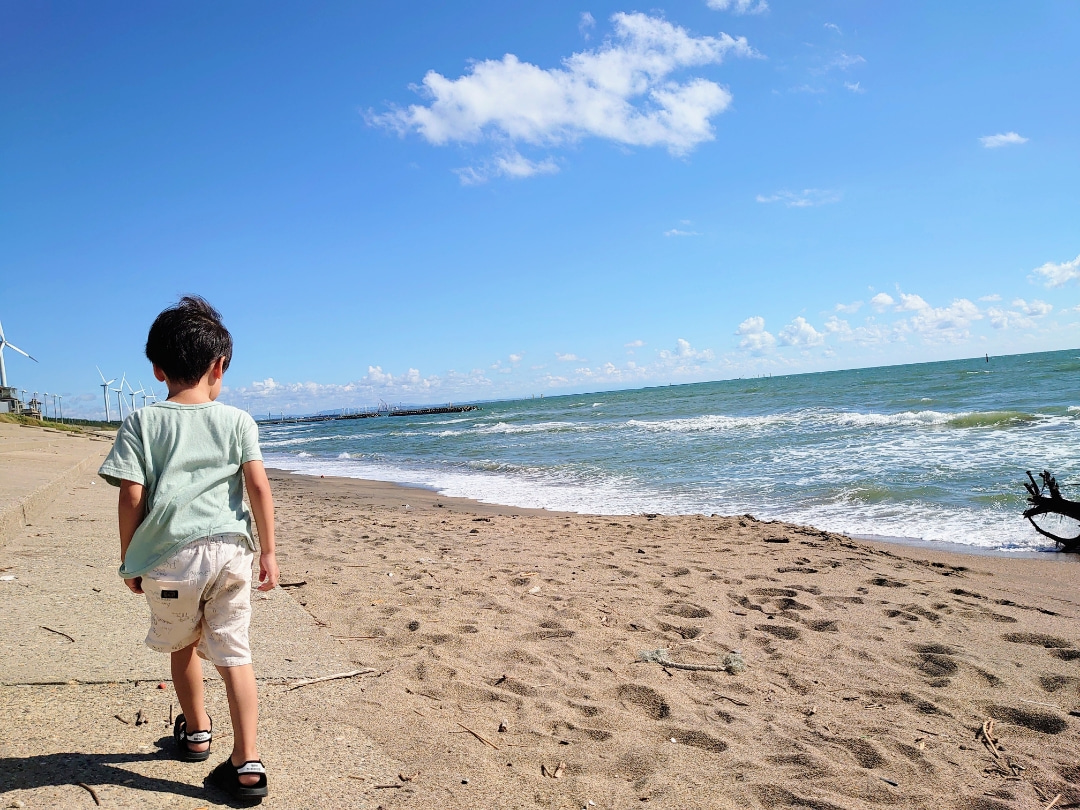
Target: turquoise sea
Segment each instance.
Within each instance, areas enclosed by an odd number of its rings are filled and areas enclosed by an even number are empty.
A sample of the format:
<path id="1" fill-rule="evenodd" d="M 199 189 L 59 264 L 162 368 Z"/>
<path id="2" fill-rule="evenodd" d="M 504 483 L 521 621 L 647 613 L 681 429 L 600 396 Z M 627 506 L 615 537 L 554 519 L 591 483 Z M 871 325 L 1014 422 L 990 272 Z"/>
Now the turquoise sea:
<path id="1" fill-rule="evenodd" d="M 1023 519 L 1025 470 L 1052 469 L 1068 497 L 1079 497 L 1080 471 L 1080 349 L 1055 352 L 708 383 L 487 403 L 478 412 L 260 427 L 268 466 L 305 473 L 375 479 L 433 488 L 441 493 L 501 504 L 603 514 L 660 513 L 744 514 L 801 523 L 858 536 L 914 539 L 1017 551 L 1052 548 Z"/>

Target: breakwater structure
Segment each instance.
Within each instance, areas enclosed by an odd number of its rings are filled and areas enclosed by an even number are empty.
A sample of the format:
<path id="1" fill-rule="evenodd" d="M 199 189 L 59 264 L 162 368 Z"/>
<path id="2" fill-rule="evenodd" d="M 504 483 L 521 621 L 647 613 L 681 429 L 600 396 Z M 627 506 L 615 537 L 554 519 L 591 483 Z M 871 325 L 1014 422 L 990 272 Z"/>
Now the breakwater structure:
<path id="1" fill-rule="evenodd" d="M 370 418 L 413 416 L 459 413 L 482 410 L 478 405 L 452 405 L 412 408 L 405 408 L 381 404 L 376 408 L 357 410 L 344 410 L 339 413 L 292 417 L 283 415 L 275 418 L 269 413 L 265 419 L 257 419 L 257 423 L 261 425 L 282 424 L 298 424 Z"/>

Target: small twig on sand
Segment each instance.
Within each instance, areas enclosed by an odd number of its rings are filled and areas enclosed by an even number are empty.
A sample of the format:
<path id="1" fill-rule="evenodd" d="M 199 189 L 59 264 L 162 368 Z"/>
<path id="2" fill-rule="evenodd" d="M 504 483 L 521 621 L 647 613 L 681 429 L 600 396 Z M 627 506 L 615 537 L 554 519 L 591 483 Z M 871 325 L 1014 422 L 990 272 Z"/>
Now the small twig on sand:
<path id="1" fill-rule="evenodd" d="M 46 630 L 50 632 L 64 637 L 74 644 L 75 639 L 69 635 L 65 633 L 43 625 L 42 624 L 41 628 Z"/>
<path id="2" fill-rule="evenodd" d="M 118 720 L 126 725 L 130 725 L 130 723 L 119 714 L 118 713 L 114 715 L 114 718 Z"/>
<path id="3" fill-rule="evenodd" d="M 79 781 L 76 785 L 88 791 L 96 805 L 100 806 L 101 802 L 95 790 L 87 784 Z"/>
<path id="4" fill-rule="evenodd" d="M 374 789 L 399 789 L 404 786 L 400 784 L 385 784 L 381 785 L 373 785 Z"/>
<path id="5" fill-rule="evenodd" d="M 373 639 L 384 638 L 381 636 L 376 636 L 370 635 L 368 636 L 333 636 L 331 637 L 337 640 L 369 640 Z"/>
<path id="6" fill-rule="evenodd" d="M 363 670 L 357 670 L 330 675 L 317 678 L 299 681 L 289 686 L 287 692 L 301 687 L 323 682 L 339 679 L 345 679 L 375 672 L 375 669 L 367 669 Z"/>
<path id="7" fill-rule="evenodd" d="M 740 701 L 731 697 L 721 694 L 717 694 L 717 697 L 729 701 L 735 705 L 743 707 L 750 705 L 748 703 Z"/>
<path id="8" fill-rule="evenodd" d="M 488 740 L 481 735 L 461 723 L 457 723 L 457 725 L 485 744 L 496 750 L 500 750 L 499 746 Z"/>
<path id="9" fill-rule="evenodd" d="M 300 587 L 306 585 L 306 581 L 296 581 L 298 582 L 279 583 L 279 587 L 284 588 L 289 588 Z"/>
<path id="10" fill-rule="evenodd" d="M 1045 810 L 1050 810 L 1058 804 L 1062 797 L 1062 793 L 1058 793 L 1044 809 Z"/>
<path id="11" fill-rule="evenodd" d="M 993 738 L 992 734 L 995 721 L 991 719 L 984 722 L 978 735 L 995 758 L 1000 758 L 1001 755 L 997 747 L 996 742 Z"/>

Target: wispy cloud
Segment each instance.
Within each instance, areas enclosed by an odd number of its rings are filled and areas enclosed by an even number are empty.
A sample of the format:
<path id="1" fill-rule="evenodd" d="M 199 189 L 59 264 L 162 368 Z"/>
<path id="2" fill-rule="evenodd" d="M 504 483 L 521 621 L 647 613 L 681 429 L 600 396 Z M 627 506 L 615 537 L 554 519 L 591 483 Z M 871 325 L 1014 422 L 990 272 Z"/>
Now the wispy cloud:
<path id="1" fill-rule="evenodd" d="M 695 231 L 682 230 L 674 228 L 663 232 L 665 237 L 679 237 L 700 236 L 701 234 Z"/>
<path id="2" fill-rule="evenodd" d="M 882 312 L 894 305 L 894 299 L 887 293 L 882 292 L 877 294 L 871 299 L 870 303 L 878 312 Z"/>
<path id="3" fill-rule="evenodd" d="M 992 294 L 979 297 L 978 300 L 982 302 L 997 302 L 1002 300 L 1002 297 L 998 294 Z"/>
<path id="4" fill-rule="evenodd" d="M 984 147 L 989 149 L 998 148 L 1009 145 L 1018 145 L 1026 143 L 1029 139 L 1020 135 L 1015 132 L 1010 132 L 980 137 L 980 142 Z"/>
<path id="5" fill-rule="evenodd" d="M 592 136 L 627 146 L 660 146 L 674 155 L 684 155 L 714 137 L 712 119 L 727 109 L 733 99 L 729 90 L 705 78 L 676 79 L 676 74 L 694 67 L 717 64 L 729 55 L 754 56 L 746 40 L 725 35 L 697 37 L 662 18 L 639 13 L 613 15 L 614 35 L 601 46 L 571 55 L 558 67 L 544 69 L 507 54 L 500 60 L 482 60 L 471 65 L 466 73 L 453 80 L 430 70 L 417 89 L 429 102 L 394 108 L 383 114 L 368 113 L 369 123 L 390 128 L 402 134 L 415 132 L 431 144 L 493 142 L 503 150 L 487 168 L 459 170 L 463 182 L 481 182 L 491 176 L 526 177 L 558 170 L 551 160 L 533 162 L 516 153 L 517 144 L 550 147 Z"/>
<path id="6" fill-rule="evenodd" d="M 839 202 L 842 198 L 841 192 L 833 190 L 808 188 L 798 191 L 791 191 L 783 190 L 771 195 L 757 195 L 756 200 L 760 203 L 774 203 L 779 202 L 788 207 L 795 207 L 799 208 L 819 206 Z"/>
<path id="7" fill-rule="evenodd" d="M 573 353 L 556 353 L 555 355 L 557 360 L 561 362 L 587 362 L 585 359 Z"/>
<path id="8" fill-rule="evenodd" d="M 923 338 L 932 342 L 958 342 L 970 337 L 969 328 L 972 322 L 982 319 L 983 315 L 976 304 L 965 298 L 956 299 L 947 307 L 933 307 L 919 295 L 900 293 L 900 303 L 896 306 L 897 311 L 914 313 L 905 321 L 905 326 Z"/>
<path id="9" fill-rule="evenodd" d="M 862 56 L 857 54 L 848 54 L 843 52 L 839 52 L 826 64 L 826 70 L 837 69 L 846 71 L 852 68 L 866 63 L 866 59 Z"/>
<path id="10" fill-rule="evenodd" d="M 993 327 L 997 329 L 1006 329 L 1010 328 L 1031 329 L 1036 327 L 1036 320 L 1050 314 L 1053 310 L 1053 305 L 1036 299 L 1029 302 L 1018 298 L 1012 302 L 1013 309 L 991 308 L 987 310 L 987 314 Z"/>
<path id="11" fill-rule="evenodd" d="M 861 82 L 848 82 L 844 81 L 844 87 L 850 91 L 854 93 L 861 94 L 866 92 L 861 86 Z"/>
<path id="12" fill-rule="evenodd" d="M 769 7 L 766 0 L 706 0 L 706 4 L 710 9 L 722 11 L 730 11 L 736 14 L 760 14 L 768 11 Z"/>
<path id="13" fill-rule="evenodd" d="M 591 31 L 595 28 L 596 20 L 590 12 L 586 11 L 580 14 L 578 29 L 580 34 L 587 40 L 591 38 Z"/>
<path id="14" fill-rule="evenodd" d="M 454 170 L 463 185 L 478 185 L 486 182 L 494 177 L 506 177 L 512 179 L 524 179 L 535 175 L 557 173 L 560 169 L 553 159 L 546 159 L 538 162 L 532 161 L 511 150 L 480 166 L 459 168 Z"/>
<path id="15" fill-rule="evenodd" d="M 624 348 L 639 348 L 644 346 L 645 342 L 639 339 L 624 344 Z"/>
<path id="16" fill-rule="evenodd" d="M 835 305 L 835 311 L 847 314 L 855 314 L 860 310 L 864 302 L 860 300 L 861 301 L 855 301 L 849 304 L 845 304 L 839 303 Z"/>
<path id="17" fill-rule="evenodd" d="M 823 26 L 825 28 L 833 31 L 838 34 L 842 34 L 840 27 L 836 24 L 830 22 L 826 22 Z"/>
<path id="18" fill-rule="evenodd" d="M 1074 260 L 1061 263 L 1048 262 L 1033 271 L 1032 280 L 1041 281 L 1049 288 L 1061 287 L 1070 281 L 1080 278 L 1080 254 Z"/>

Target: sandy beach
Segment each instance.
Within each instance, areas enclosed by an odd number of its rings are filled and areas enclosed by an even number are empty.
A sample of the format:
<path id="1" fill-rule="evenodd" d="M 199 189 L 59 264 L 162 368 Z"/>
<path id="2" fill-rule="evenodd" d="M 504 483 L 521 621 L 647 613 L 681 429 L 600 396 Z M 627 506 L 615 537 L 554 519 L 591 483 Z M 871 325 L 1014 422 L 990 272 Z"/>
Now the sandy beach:
<path id="1" fill-rule="evenodd" d="M 1035 808 L 1079 806 L 1080 642 L 1077 561 L 966 555 L 859 541 L 805 527 L 732 516 L 588 516 L 491 506 L 384 483 L 273 473 L 285 604 L 296 612 L 255 630 L 263 714 L 262 748 L 273 786 L 266 807 L 615 808 Z M 155 688 L 168 666 L 161 658 L 160 675 L 121 673 L 94 679 L 68 676 L 48 684 L 8 676 L 0 690 L 0 723 L 21 733 L 0 735 L 0 787 L 6 807 L 93 807 L 85 782 L 111 807 L 220 807 L 225 797 L 201 787 L 202 772 L 169 759 L 165 728 L 172 692 Z M 94 625 L 117 625 L 114 609 L 133 613 L 111 655 L 139 648 L 144 630 L 112 570 L 114 494 L 89 472 L 71 478 L 46 514 L 7 532 L 0 546 L 0 566 L 24 591 L 6 591 L 5 610 L 17 619 L 49 602 L 72 574 L 58 568 L 48 588 L 32 582 L 49 549 L 72 546 L 72 554 L 99 554 L 81 566 L 79 592 L 94 597 L 67 621 L 57 615 L 39 640 L 71 662 L 108 665 L 109 652 L 88 652 Z M 208 686 L 218 751 L 228 750 L 228 723 L 218 682 Z M 288 642 L 316 642 L 324 648 L 318 663 L 296 661 Z M 312 675 L 361 674 L 289 690 L 308 663 Z M 8 668 L 26 639 L 7 638 Z M 744 671 L 724 671 L 728 654 L 739 653 Z M 136 729 L 134 706 L 154 721 Z"/>
<path id="2" fill-rule="evenodd" d="M 340 686 L 343 712 L 361 712 L 364 731 L 417 778 L 384 797 L 384 807 L 665 807 L 860 808 L 879 807 L 1043 808 L 1059 794 L 1057 808 L 1080 803 L 1076 709 L 1080 706 L 1080 652 L 1076 632 L 1080 567 L 1075 562 L 951 554 L 857 541 L 803 527 L 736 517 L 607 517 L 555 514 L 448 500 L 428 491 L 353 480 L 307 478 L 276 472 L 283 571 L 291 593 L 339 640 L 357 666 L 378 670 L 375 679 Z M 737 675 L 718 670 L 726 653 L 739 651 L 747 668 Z M 659 650 L 689 670 L 642 661 L 641 652 Z"/>

